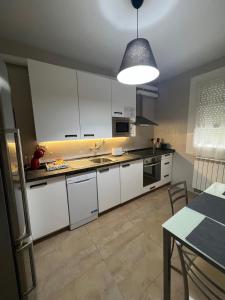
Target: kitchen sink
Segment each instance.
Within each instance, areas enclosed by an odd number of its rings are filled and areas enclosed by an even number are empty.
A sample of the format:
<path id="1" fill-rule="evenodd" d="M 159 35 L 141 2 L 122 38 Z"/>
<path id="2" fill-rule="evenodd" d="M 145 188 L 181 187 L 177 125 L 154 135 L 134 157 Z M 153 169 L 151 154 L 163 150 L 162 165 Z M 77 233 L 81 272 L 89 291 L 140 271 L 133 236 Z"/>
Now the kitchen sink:
<path id="1" fill-rule="evenodd" d="M 89 159 L 90 161 L 94 163 L 99 164 L 110 162 L 112 162 L 114 161 L 108 158 L 92 158 L 94 159 Z"/>

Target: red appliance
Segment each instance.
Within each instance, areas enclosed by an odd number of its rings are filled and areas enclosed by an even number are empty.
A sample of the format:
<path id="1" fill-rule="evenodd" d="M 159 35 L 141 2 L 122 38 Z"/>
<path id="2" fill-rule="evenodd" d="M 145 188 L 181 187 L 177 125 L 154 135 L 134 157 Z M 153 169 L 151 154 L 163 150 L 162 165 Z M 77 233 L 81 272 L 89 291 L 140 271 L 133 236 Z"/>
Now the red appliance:
<path id="1" fill-rule="evenodd" d="M 43 147 L 39 146 L 37 146 L 35 151 L 33 155 L 33 157 L 31 161 L 31 168 L 32 170 L 36 170 L 40 167 L 40 163 L 39 159 L 44 156 L 45 150 Z"/>

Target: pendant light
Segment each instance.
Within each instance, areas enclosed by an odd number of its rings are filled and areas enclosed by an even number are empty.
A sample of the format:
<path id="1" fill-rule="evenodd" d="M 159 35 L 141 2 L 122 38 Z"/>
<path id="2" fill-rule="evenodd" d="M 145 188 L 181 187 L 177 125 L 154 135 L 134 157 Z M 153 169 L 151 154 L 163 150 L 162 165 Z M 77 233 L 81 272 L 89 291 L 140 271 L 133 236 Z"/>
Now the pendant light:
<path id="1" fill-rule="evenodd" d="M 137 11 L 137 38 L 129 42 L 126 48 L 122 61 L 119 72 L 117 76 L 118 81 L 124 84 L 133 85 L 137 85 L 147 83 L 156 79 L 159 75 L 159 71 L 152 51 L 148 40 L 143 38 L 139 38 L 138 25 L 138 10 L 141 6 L 145 0 L 131 0 L 132 5 Z"/>

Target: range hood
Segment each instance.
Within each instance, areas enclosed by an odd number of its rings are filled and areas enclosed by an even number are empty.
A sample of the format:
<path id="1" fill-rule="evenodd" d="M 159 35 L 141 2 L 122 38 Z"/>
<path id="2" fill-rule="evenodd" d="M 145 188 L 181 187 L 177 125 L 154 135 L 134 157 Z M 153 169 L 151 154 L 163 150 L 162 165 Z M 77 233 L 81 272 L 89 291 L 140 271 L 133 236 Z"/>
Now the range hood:
<path id="1" fill-rule="evenodd" d="M 156 87 L 148 86 L 147 85 L 143 86 L 137 87 L 136 101 L 137 112 L 136 110 L 136 121 L 134 124 L 137 126 L 149 126 L 153 125 L 154 126 L 158 126 L 158 124 L 148 118 L 146 118 L 143 114 L 143 96 L 156 99 L 157 97 L 158 99 L 158 88 Z"/>
<path id="2" fill-rule="evenodd" d="M 137 114 L 136 118 L 136 122 L 134 124 L 137 126 L 148 126 L 152 125 L 154 126 L 158 126 L 158 124 L 142 116 L 138 116 Z"/>

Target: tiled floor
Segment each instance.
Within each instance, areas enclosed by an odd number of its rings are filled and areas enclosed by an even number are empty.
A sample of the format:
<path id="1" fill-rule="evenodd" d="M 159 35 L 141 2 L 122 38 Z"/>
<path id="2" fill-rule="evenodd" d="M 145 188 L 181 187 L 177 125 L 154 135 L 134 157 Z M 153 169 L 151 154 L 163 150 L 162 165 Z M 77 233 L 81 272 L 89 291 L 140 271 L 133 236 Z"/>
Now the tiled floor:
<path id="1" fill-rule="evenodd" d="M 60 300 L 95 300 L 99 299 L 106 300 L 136 300 L 140 299 L 147 300 L 157 300 L 162 299 L 162 233 L 161 224 L 169 218 L 171 214 L 166 186 L 158 190 L 139 198 L 100 217 L 95 221 L 74 231 L 66 231 L 35 245 L 35 255 L 38 283 L 36 299 L 41 300 L 49 299 Z M 183 299 L 183 288 L 181 276 L 173 271 L 172 278 L 172 295 L 174 300 Z M 175 252 L 174 263 L 178 265 L 179 261 Z"/>

